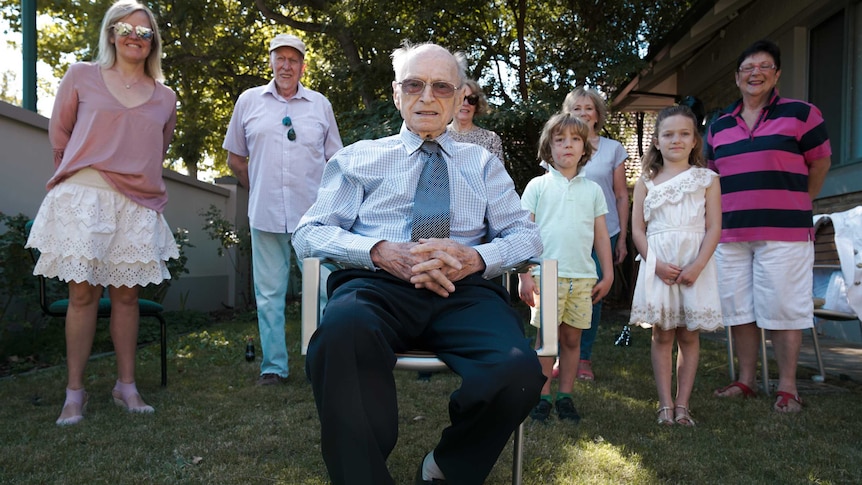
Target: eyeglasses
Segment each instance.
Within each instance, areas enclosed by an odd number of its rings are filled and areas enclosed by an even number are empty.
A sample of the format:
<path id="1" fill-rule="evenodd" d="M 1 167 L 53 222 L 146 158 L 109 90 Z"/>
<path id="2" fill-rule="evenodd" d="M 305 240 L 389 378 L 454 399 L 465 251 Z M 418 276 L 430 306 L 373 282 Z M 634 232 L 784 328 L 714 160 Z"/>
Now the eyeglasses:
<path id="1" fill-rule="evenodd" d="M 471 94 L 464 97 L 464 99 L 468 104 L 472 106 L 476 106 L 477 105 L 479 100 L 479 96 L 475 94 Z"/>
<path id="2" fill-rule="evenodd" d="M 152 29 L 140 25 L 132 26 L 131 24 L 123 22 L 117 22 L 110 27 L 113 28 L 116 34 L 122 37 L 127 37 L 134 31 L 138 37 L 146 41 L 150 41 L 153 39 L 154 33 Z"/>
<path id="3" fill-rule="evenodd" d="M 450 83 L 443 81 L 435 81 L 430 84 L 433 96 L 440 98 L 448 98 L 453 97 L 457 87 Z M 415 95 L 423 93 L 428 83 L 418 79 L 407 79 L 397 83 L 405 94 L 411 95 Z"/>
<path id="4" fill-rule="evenodd" d="M 771 64 L 763 63 L 765 64 L 753 65 L 755 64 L 745 65 L 741 66 L 738 70 L 738 72 L 749 74 L 754 72 L 757 68 L 762 72 L 766 72 L 777 69 L 777 67 L 775 64 Z"/>
<path id="5" fill-rule="evenodd" d="M 292 122 L 290 116 L 285 116 L 282 120 L 282 124 L 287 127 L 289 127 L 289 129 L 286 136 L 287 136 L 288 140 L 292 141 L 296 141 L 296 132 L 292 126 Z"/>

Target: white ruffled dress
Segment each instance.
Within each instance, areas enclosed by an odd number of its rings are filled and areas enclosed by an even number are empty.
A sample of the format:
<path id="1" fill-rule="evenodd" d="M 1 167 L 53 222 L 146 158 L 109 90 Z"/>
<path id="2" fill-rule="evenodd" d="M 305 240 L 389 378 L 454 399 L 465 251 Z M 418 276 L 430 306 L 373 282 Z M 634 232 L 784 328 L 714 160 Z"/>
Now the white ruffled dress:
<path id="1" fill-rule="evenodd" d="M 167 260 L 179 257 L 178 248 L 170 228 L 163 215 L 132 201 L 114 189 L 96 170 L 88 168 L 80 171 L 51 189 L 42 203 L 33 224 L 26 246 L 38 249 L 41 253 L 33 274 L 59 278 L 63 281 L 87 282 L 92 285 L 132 287 L 138 285 L 157 284 L 171 277 L 166 265 Z"/>
<path id="2" fill-rule="evenodd" d="M 641 260 L 632 305 L 630 323 L 648 328 L 656 326 L 666 330 L 684 327 L 691 331 L 699 330 L 712 331 L 722 326 L 722 316 L 717 281 L 717 272 L 714 257 L 710 259 L 693 285 L 668 285 L 655 275 L 656 261 L 660 260 L 683 267 L 696 259 L 705 234 L 705 191 L 717 177 L 716 172 L 703 168 L 693 167 L 671 179 L 656 185 L 651 181 L 645 181 L 648 192 L 643 203 L 644 217 L 647 224 L 648 253 L 646 261 Z"/>

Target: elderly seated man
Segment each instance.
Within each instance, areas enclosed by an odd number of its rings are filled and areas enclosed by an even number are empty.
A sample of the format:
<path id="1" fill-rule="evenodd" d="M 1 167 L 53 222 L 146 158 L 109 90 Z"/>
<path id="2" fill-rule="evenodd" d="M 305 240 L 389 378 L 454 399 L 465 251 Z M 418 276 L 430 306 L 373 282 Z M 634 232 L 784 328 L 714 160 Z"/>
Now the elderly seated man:
<path id="1" fill-rule="evenodd" d="M 463 57 L 435 44 L 405 45 L 393 52 L 394 101 L 404 120 L 399 135 L 357 142 L 336 153 L 326 166 L 318 198 L 300 222 L 292 238 L 299 257 L 326 257 L 340 262 L 349 268 L 332 273 L 328 282 L 329 302 L 308 349 L 306 372 L 311 381 L 320 421 L 323 457 L 333 484 L 385 485 L 394 483 L 385 463 L 397 440 L 398 417 L 394 377 L 395 353 L 417 348 L 432 351 L 462 378 L 462 386 L 451 395 L 450 422 L 436 447 L 421 461 L 415 483 L 483 484 L 514 429 L 520 424 L 538 400 L 544 378 L 536 355 L 523 334 L 522 321 L 510 306 L 508 296 L 500 284 L 489 280 L 510 266 L 543 252 L 538 230 L 520 206 L 519 198 L 500 160 L 478 145 L 455 143 L 445 131 L 463 97 Z"/>

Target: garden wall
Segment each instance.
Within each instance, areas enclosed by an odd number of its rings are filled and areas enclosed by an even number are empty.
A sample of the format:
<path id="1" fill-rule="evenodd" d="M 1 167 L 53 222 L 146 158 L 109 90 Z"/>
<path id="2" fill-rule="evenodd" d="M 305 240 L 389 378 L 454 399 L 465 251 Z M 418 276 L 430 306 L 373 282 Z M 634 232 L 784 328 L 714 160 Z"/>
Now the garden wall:
<path id="1" fill-rule="evenodd" d="M 188 273 L 173 281 L 163 302 L 167 310 L 192 309 L 202 311 L 210 311 L 230 307 L 244 307 L 252 301 L 253 296 L 250 292 L 248 259 L 231 248 L 224 257 L 218 255 L 219 243 L 211 239 L 203 229 L 205 221 L 201 214 L 214 205 L 221 213 L 223 218 L 238 228 L 247 228 L 247 192 L 230 177 L 220 179 L 218 184 L 205 183 L 165 168 L 163 173 L 170 199 L 164 214 L 173 229 L 180 227 L 188 230 L 190 247 L 186 248 Z M 45 184 L 53 173 L 52 150 L 48 140 L 48 119 L 40 115 L 0 101 L 0 211 L 8 215 L 24 214 L 34 218 L 45 193 Z"/>

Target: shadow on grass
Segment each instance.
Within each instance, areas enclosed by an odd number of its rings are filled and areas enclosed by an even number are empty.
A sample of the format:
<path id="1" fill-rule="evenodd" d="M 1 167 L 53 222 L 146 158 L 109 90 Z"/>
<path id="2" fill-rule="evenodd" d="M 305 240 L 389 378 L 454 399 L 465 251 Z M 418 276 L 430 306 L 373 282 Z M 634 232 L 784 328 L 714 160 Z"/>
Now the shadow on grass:
<path id="1" fill-rule="evenodd" d="M 328 480 L 321 456 L 317 415 L 299 351 L 299 319 L 297 304 L 288 308 L 288 335 L 291 376 L 283 386 L 254 387 L 259 364 L 244 362 L 245 339 L 258 333 L 254 314 L 239 315 L 228 321 L 207 325 L 181 336 L 169 325 L 169 387 L 159 388 L 158 344 L 139 351 L 138 385 L 145 399 L 157 409 L 153 416 L 129 415 L 111 403 L 110 393 L 115 377 L 115 361 L 111 356 L 90 362 L 85 379 L 90 399 L 84 422 L 61 429 L 53 424 L 63 402 L 64 367 L 60 367 L 0 380 L 0 483 L 225 484 L 327 484 Z M 593 352 L 596 382 L 575 385 L 575 403 L 583 417 L 579 425 L 551 420 L 546 426 L 528 423 L 525 435 L 524 481 L 525 485 L 633 483 L 638 484 L 691 483 L 862 483 L 862 468 L 858 464 L 858 444 L 862 426 L 858 413 L 861 390 L 851 387 L 848 392 L 805 396 L 808 405 L 800 416 L 784 416 L 771 411 L 772 399 L 722 400 L 711 398 L 712 390 L 727 380 L 726 355 L 721 344 L 703 339 L 700 369 L 691 402 L 698 428 L 660 427 L 655 422 L 656 397 L 649 354 L 649 331 L 634 328 L 631 347 L 615 347 L 612 342 L 624 323 L 619 315 L 608 311 Z M 448 396 L 460 385 L 458 376 L 437 373 L 429 382 L 417 381 L 415 373 L 398 372 L 400 439 L 388 463 L 397 484 L 410 483 L 420 458 L 435 445 L 448 421 Z M 486 483 L 493 485 L 511 482 L 511 444 L 503 453 Z"/>

